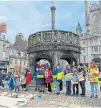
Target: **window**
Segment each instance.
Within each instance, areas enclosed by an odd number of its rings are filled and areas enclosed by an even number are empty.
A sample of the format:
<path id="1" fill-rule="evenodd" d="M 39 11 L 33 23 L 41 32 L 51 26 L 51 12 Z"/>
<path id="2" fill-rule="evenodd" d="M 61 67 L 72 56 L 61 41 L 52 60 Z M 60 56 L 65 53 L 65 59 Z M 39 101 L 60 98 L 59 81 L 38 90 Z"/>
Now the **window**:
<path id="1" fill-rule="evenodd" d="M 101 44 L 101 38 L 100 36 L 99 41 Z"/>
<path id="2" fill-rule="evenodd" d="M 24 65 L 26 65 L 26 61 L 24 61 Z"/>
<path id="3" fill-rule="evenodd" d="M 89 45 L 92 45 L 93 43 L 93 39 L 89 39 Z"/>
<path id="4" fill-rule="evenodd" d="M 94 38 L 94 44 L 98 43 L 98 38 Z"/>
<path id="5" fill-rule="evenodd" d="M 5 36 L 6 35 L 2 34 L 2 39 L 5 40 Z"/>
<path id="6" fill-rule="evenodd" d="M 85 45 L 85 39 L 83 42 L 83 45 Z"/>
<path id="7" fill-rule="evenodd" d="M 3 58 L 6 58 L 6 52 L 3 52 Z"/>
<path id="8" fill-rule="evenodd" d="M 93 50 L 93 47 L 91 47 L 91 52 L 95 52 Z"/>
<path id="9" fill-rule="evenodd" d="M 85 47 L 83 50 L 83 53 L 85 53 Z"/>
<path id="10" fill-rule="evenodd" d="M 101 46 L 99 46 L 99 52 L 101 52 Z"/>
<path id="11" fill-rule="evenodd" d="M 86 57 L 84 55 L 84 64 L 86 61 Z"/>
<path id="12" fill-rule="evenodd" d="M 3 44 L 3 47 L 7 46 L 5 45 L 7 44 Z"/>
<path id="13" fill-rule="evenodd" d="M 11 65 L 13 60 L 11 59 L 10 59 L 10 63 Z"/>
<path id="14" fill-rule="evenodd" d="M 20 65 L 22 65 L 22 61 L 20 59 Z"/>
<path id="15" fill-rule="evenodd" d="M 98 52 L 98 46 L 94 46 L 94 52 Z"/>
<path id="16" fill-rule="evenodd" d="M 17 60 L 15 60 L 15 64 L 17 65 Z"/>

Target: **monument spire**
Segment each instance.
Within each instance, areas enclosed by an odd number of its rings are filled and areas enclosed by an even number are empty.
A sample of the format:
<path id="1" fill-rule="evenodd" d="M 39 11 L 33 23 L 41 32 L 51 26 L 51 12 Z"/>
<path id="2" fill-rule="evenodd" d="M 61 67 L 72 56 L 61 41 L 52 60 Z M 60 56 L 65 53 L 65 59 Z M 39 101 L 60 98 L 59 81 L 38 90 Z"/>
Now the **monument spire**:
<path id="1" fill-rule="evenodd" d="M 56 8 L 54 4 L 54 0 L 52 0 L 52 5 L 51 9 L 52 17 L 52 31 L 56 30 L 55 29 L 55 12 Z"/>

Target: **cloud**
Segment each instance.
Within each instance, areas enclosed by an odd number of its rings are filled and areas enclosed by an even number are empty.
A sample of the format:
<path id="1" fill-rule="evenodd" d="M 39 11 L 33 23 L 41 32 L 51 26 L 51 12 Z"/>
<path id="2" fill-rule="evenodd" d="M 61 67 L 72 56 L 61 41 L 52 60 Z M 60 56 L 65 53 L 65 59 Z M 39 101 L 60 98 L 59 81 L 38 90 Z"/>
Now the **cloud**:
<path id="1" fill-rule="evenodd" d="M 47 30 L 51 29 L 51 11 L 50 9 L 51 5 L 51 1 L 44 1 L 46 2 L 40 1 L 14 1 L 16 2 L 12 1 L 6 2 L 7 1 L 1 2 L 0 0 L 0 24 L 1 22 L 5 22 L 7 23 L 8 31 L 8 37 L 9 41 L 14 42 L 15 38 L 16 35 L 20 32 L 22 32 L 24 35 L 26 39 L 27 39 L 29 35 L 38 31 Z M 75 31 L 76 26 L 78 22 L 78 20 L 80 21 L 82 28 L 85 28 L 85 18 L 84 11 L 85 13 L 84 6 L 84 1 L 80 2 L 74 1 L 76 2 L 70 1 L 57 1 L 59 2 L 55 2 L 56 10 L 56 29 L 67 30 Z"/>

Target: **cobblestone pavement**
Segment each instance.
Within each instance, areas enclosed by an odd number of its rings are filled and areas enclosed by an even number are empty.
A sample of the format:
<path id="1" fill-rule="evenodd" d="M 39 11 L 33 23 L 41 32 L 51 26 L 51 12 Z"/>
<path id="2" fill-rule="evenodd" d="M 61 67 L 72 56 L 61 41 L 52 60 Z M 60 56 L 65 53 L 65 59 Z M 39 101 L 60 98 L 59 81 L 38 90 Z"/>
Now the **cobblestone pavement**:
<path id="1" fill-rule="evenodd" d="M 98 99 L 94 98 L 90 98 L 90 87 L 88 82 L 87 81 L 86 87 L 87 91 L 86 92 L 86 97 L 81 97 L 65 96 L 65 85 L 64 88 L 64 92 L 57 96 L 55 93 L 55 91 L 54 91 L 50 94 L 45 93 L 43 94 L 39 93 L 34 91 L 34 87 L 30 87 L 30 91 L 24 92 L 25 91 L 20 91 L 19 95 L 23 95 L 22 94 L 26 95 L 33 94 L 34 98 L 34 100 L 31 100 L 26 103 L 25 104 L 20 106 L 20 107 L 17 106 L 16 108 L 25 107 L 33 107 L 31 108 L 35 107 L 36 108 L 41 107 L 45 108 L 43 107 L 47 107 L 50 108 L 48 107 L 59 108 L 61 107 L 68 108 L 66 107 L 71 108 L 83 108 L 90 107 L 90 108 L 94 107 L 92 108 L 97 107 L 101 107 L 101 94 L 99 90 L 99 97 Z M 11 93 L 12 92 L 8 89 L 6 87 L 4 91 Z M 6 107 L 0 106 L 0 108 L 8 108 Z M 39 99 L 38 96 L 39 96 L 43 97 Z M 2 92 L 1 89 L 0 91 Z"/>

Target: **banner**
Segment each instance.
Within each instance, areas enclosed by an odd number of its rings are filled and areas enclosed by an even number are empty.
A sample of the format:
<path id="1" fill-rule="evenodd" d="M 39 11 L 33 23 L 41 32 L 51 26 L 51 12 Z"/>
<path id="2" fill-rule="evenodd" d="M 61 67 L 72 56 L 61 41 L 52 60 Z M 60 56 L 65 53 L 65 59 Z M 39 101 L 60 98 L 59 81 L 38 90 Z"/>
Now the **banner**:
<path id="1" fill-rule="evenodd" d="M 44 75 L 37 75 L 37 78 L 44 78 Z"/>
<path id="2" fill-rule="evenodd" d="M 65 75 L 65 81 L 71 81 L 73 78 L 73 73 L 69 73 Z"/>
<path id="3" fill-rule="evenodd" d="M 93 78 L 92 74 L 90 74 L 87 76 L 88 80 L 89 81 L 93 81 L 93 80 L 92 76 Z"/>
<path id="4" fill-rule="evenodd" d="M 81 72 L 77 74 L 79 81 L 83 81 L 84 79 L 83 73 Z"/>

